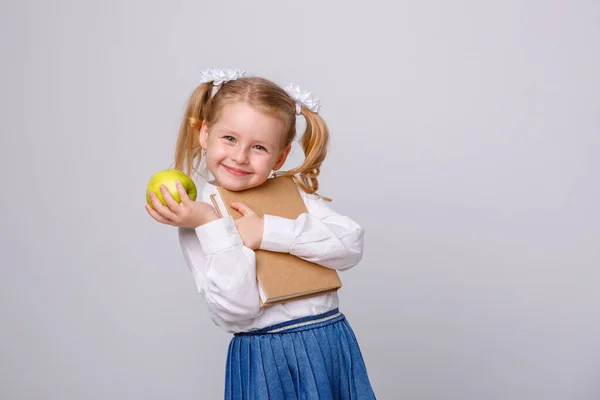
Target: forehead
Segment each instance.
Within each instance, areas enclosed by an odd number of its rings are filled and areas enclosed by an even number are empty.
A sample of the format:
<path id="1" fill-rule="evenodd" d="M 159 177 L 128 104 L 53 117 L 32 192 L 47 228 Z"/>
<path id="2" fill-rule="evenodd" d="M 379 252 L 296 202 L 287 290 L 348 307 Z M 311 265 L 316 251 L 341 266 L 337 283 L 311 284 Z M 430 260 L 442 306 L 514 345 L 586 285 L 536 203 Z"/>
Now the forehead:
<path id="1" fill-rule="evenodd" d="M 284 140 L 285 132 L 284 122 L 279 118 L 273 115 L 261 111 L 243 102 L 233 102 L 225 105 L 221 111 L 218 120 L 214 125 L 214 129 L 221 131 L 231 131 L 249 140 L 262 141 L 267 141 L 280 143 Z"/>

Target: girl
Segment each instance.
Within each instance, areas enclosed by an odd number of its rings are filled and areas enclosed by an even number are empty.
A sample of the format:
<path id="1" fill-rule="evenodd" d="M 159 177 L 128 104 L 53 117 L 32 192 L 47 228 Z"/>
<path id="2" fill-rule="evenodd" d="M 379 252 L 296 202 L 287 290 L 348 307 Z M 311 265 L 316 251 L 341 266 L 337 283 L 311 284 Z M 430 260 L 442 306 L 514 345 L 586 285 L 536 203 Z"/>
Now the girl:
<path id="1" fill-rule="evenodd" d="M 200 173 L 201 161 L 211 175 L 199 190 L 198 202 L 190 200 L 180 182 L 177 187 L 182 200 L 179 204 L 163 186 L 161 191 L 167 205 L 163 205 L 156 196 L 152 197 L 153 208 L 146 205 L 147 212 L 158 222 L 178 227 L 181 248 L 199 291 L 205 299 L 213 321 L 224 330 L 234 334 L 228 350 L 224 399 L 375 399 L 357 341 L 348 322 L 338 309 L 338 297 L 336 293 L 260 308 L 254 250 L 259 249 L 288 253 L 335 270 L 346 270 L 357 264 L 362 257 L 363 228 L 349 218 L 335 213 L 317 193 L 320 167 L 326 155 L 329 130 L 319 114 L 320 102 L 295 86 L 285 90 L 270 81 L 257 77 L 247 77 L 239 70 L 208 70 L 203 72 L 203 83 L 191 94 L 180 130 L 175 153 L 175 168 L 188 173 Z M 301 115 L 306 119 L 306 129 L 300 140 L 306 158 L 298 168 L 281 174 L 293 176 L 309 212 L 294 220 L 268 215 L 261 217 L 243 203 L 232 204 L 243 216 L 235 221 L 229 216 L 219 218 L 211 205 L 210 194 L 217 194 L 217 185 L 236 192 L 263 184 L 285 162 L 296 134 L 296 118 Z"/>

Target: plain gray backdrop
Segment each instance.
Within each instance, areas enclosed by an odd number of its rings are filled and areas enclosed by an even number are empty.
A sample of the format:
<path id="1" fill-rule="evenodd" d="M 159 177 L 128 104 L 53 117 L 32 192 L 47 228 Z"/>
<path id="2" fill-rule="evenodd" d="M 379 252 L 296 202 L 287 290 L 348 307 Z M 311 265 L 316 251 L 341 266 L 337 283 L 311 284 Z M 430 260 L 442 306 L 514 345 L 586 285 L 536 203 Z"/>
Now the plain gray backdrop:
<path id="1" fill-rule="evenodd" d="M 186 99 L 199 82 L 200 71 L 209 67 L 241 68 L 284 85 L 293 81 L 322 99 L 322 114 L 331 129 L 331 148 L 321 173 L 321 193 L 333 198 L 332 207 L 365 225 L 366 237 L 363 262 L 342 275 L 341 308 L 355 329 L 378 399 L 592 400 L 600 398 L 600 195 L 600 3 L 596 0 L 335 2 L 301 1 L 29 1 L 2 1 L 0 8 L 1 91 L 0 302 L 0 399 L 222 399 L 225 358 L 230 335 L 213 325 L 180 251 L 175 228 L 156 223 L 144 212 L 145 188 L 150 175 L 171 165 L 176 135 Z M 300 161 L 297 148 L 289 163 Z"/>

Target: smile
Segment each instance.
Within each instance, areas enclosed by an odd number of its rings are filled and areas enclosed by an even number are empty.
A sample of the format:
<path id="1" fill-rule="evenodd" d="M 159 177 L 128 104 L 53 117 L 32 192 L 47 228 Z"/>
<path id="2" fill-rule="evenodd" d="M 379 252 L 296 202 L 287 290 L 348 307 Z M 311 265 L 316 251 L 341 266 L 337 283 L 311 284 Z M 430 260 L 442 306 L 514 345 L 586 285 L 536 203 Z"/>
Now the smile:
<path id="1" fill-rule="evenodd" d="M 246 171 L 231 167 L 227 166 L 222 164 L 226 171 L 233 175 L 238 176 L 243 176 L 251 174 L 251 173 Z"/>

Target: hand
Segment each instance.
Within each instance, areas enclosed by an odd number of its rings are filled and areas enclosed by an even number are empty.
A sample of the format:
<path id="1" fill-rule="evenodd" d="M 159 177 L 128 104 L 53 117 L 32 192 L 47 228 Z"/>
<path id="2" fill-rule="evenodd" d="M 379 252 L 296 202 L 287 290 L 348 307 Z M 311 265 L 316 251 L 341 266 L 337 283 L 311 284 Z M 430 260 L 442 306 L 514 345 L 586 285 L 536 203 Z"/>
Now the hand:
<path id="1" fill-rule="evenodd" d="M 255 212 L 249 207 L 243 203 L 239 202 L 232 202 L 230 206 L 241 213 L 242 217 L 236 220 L 235 223 L 245 246 L 253 250 L 258 250 L 262 242 L 264 227 L 264 219 Z"/>
<path id="2" fill-rule="evenodd" d="M 149 193 L 153 207 L 145 205 L 146 210 L 152 218 L 161 223 L 174 226 L 194 228 L 219 218 L 213 207 L 207 203 L 194 201 L 190 199 L 182 184 L 178 181 L 176 186 L 182 202 L 178 204 L 164 184 L 160 186 L 161 193 L 167 205 L 163 205 L 154 193 Z"/>

